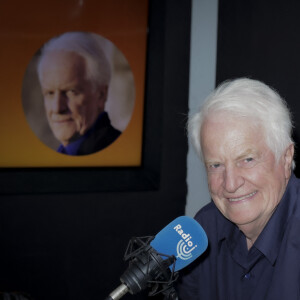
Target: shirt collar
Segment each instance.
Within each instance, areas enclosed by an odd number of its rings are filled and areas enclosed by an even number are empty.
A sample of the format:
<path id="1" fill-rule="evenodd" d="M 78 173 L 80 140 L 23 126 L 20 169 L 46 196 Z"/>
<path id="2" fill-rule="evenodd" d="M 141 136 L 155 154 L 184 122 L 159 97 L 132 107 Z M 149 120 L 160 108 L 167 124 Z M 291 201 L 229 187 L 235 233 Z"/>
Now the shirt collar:
<path id="1" fill-rule="evenodd" d="M 84 135 L 75 141 L 71 143 L 66 146 L 64 146 L 61 144 L 57 150 L 57 152 L 69 155 L 77 155 L 78 150 L 81 144 L 86 138 L 86 136 Z"/>
<path id="2" fill-rule="evenodd" d="M 254 246 L 264 254 L 270 262 L 272 264 L 274 264 L 277 258 L 282 239 L 289 219 L 292 213 L 295 203 L 296 199 L 295 194 L 296 193 L 295 189 L 297 185 L 297 179 L 294 174 L 292 174 L 286 189 L 282 198 L 273 214 L 260 235 L 254 244 Z"/>

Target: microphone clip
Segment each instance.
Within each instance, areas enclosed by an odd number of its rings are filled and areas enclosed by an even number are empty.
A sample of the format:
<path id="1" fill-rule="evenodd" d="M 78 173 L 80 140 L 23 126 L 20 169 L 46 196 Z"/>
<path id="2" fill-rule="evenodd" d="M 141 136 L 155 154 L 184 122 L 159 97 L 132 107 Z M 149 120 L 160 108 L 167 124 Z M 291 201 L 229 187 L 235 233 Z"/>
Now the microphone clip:
<path id="1" fill-rule="evenodd" d="M 164 294 L 166 299 L 174 300 L 178 298 L 175 290 L 172 284 L 178 279 L 179 273 L 174 271 L 175 269 L 176 259 L 174 255 L 169 255 L 157 252 L 149 243 L 155 238 L 152 236 L 146 236 L 144 237 L 133 237 L 129 242 L 124 255 L 124 261 L 129 261 L 129 267 L 121 277 L 121 282 L 125 284 L 129 289 L 130 293 L 135 294 L 147 287 L 153 288 L 149 291 L 149 296 L 154 296 L 160 293 Z M 173 268 L 170 268 L 171 264 Z"/>

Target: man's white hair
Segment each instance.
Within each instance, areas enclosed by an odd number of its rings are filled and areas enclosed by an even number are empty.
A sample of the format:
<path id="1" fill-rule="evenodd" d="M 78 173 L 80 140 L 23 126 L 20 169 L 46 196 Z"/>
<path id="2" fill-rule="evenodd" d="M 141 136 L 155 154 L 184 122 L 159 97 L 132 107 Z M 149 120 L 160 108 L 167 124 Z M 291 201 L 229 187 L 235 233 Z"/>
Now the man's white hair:
<path id="1" fill-rule="evenodd" d="M 86 62 L 86 73 L 87 79 L 91 80 L 97 87 L 105 85 L 109 85 L 111 77 L 111 67 L 99 41 L 94 34 L 89 33 L 85 32 L 68 32 L 54 38 L 49 41 L 42 47 L 37 69 L 38 73 L 39 79 L 41 79 L 41 63 L 45 55 L 51 51 L 62 50 L 76 53 L 84 58 Z"/>
<path id="2" fill-rule="evenodd" d="M 274 89 L 259 81 L 246 78 L 240 78 L 230 81 L 226 81 L 217 87 L 206 99 L 200 110 L 189 118 L 188 125 L 188 134 L 191 142 L 200 158 L 203 160 L 200 135 L 203 122 L 213 114 L 217 112 L 224 112 L 230 116 L 235 116 L 244 118 L 249 122 L 249 126 L 260 126 L 263 130 L 267 145 L 274 154 L 277 162 L 288 146 L 293 143 L 292 136 L 292 124 L 291 115 L 286 103 Z M 293 163 L 293 169 L 295 164 Z"/>

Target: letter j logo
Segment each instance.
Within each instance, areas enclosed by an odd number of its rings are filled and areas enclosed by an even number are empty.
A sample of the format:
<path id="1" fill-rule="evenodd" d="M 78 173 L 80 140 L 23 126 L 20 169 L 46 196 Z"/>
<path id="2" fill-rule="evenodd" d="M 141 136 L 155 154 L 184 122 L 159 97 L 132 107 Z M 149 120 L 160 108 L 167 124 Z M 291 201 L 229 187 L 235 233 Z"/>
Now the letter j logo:
<path id="1" fill-rule="evenodd" d="M 177 245 L 177 249 L 176 247 L 177 253 L 177 258 L 179 258 L 183 260 L 187 260 L 192 258 L 192 254 L 190 253 L 198 246 L 196 245 L 191 248 L 187 246 L 183 240 L 180 240 Z"/>

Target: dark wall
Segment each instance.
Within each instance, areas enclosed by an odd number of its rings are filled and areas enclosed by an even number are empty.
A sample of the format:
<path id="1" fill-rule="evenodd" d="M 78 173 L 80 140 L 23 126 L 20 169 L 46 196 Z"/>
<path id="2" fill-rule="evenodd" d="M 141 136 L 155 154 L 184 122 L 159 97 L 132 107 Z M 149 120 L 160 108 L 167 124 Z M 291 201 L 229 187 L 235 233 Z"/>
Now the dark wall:
<path id="1" fill-rule="evenodd" d="M 190 32 L 190 1 L 158 0 L 151 0 L 149 20 L 149 49 L 147 67 L 145 127 L 145 145 L 143 166 L 137 169 L 123 170 L 104 169 L 84 170 L 50 170 L 0 170 L 1 185 L 0 208 L 0 291 L 23 291 L 29 293 L 35 300 L 86 299 L 103 299 L 120 284 L 119 277 L 127 266 L 122 260 L 129 239 L 133 236 L 154 235 L 177 216 L 184 214 L 186 191 L 186 162 L 187 144 L 185 132 L 185 124 L 188 102 L 189 48 Z M 124 299 L 143 299 L 147 296 L 143 293 L 137 296 L 126 295 Z M 92 192 L 85 191 L 88 186 Z M 112 179 L 114 184 L 108 184 Z"/>
<path id="2" fill-rule="evenodd" d="M 288 103 L 290 107 L 294 118 L 295 132 L 294 137 L 297 144 L 299 146 L 300 128 L 300 104 L 299 79 L 300 61 L 299 57 L 300 49 L 300 20 L 299 16 L 300 6 L 300 2 L 293 0 L 255 0 L 249 1 L 227 0 L 219 0 L 219 7 L 218 39 L 217 72 L 217 84 L 224 80 L 244 76 L 260 80 L 276 89 L 279 93 Z M 296 174 L 299 178 L 300 172 L 299 166 L 296 170 Z M 296 158 L 296 164 L 299 163 L 299 154 Z"/>

